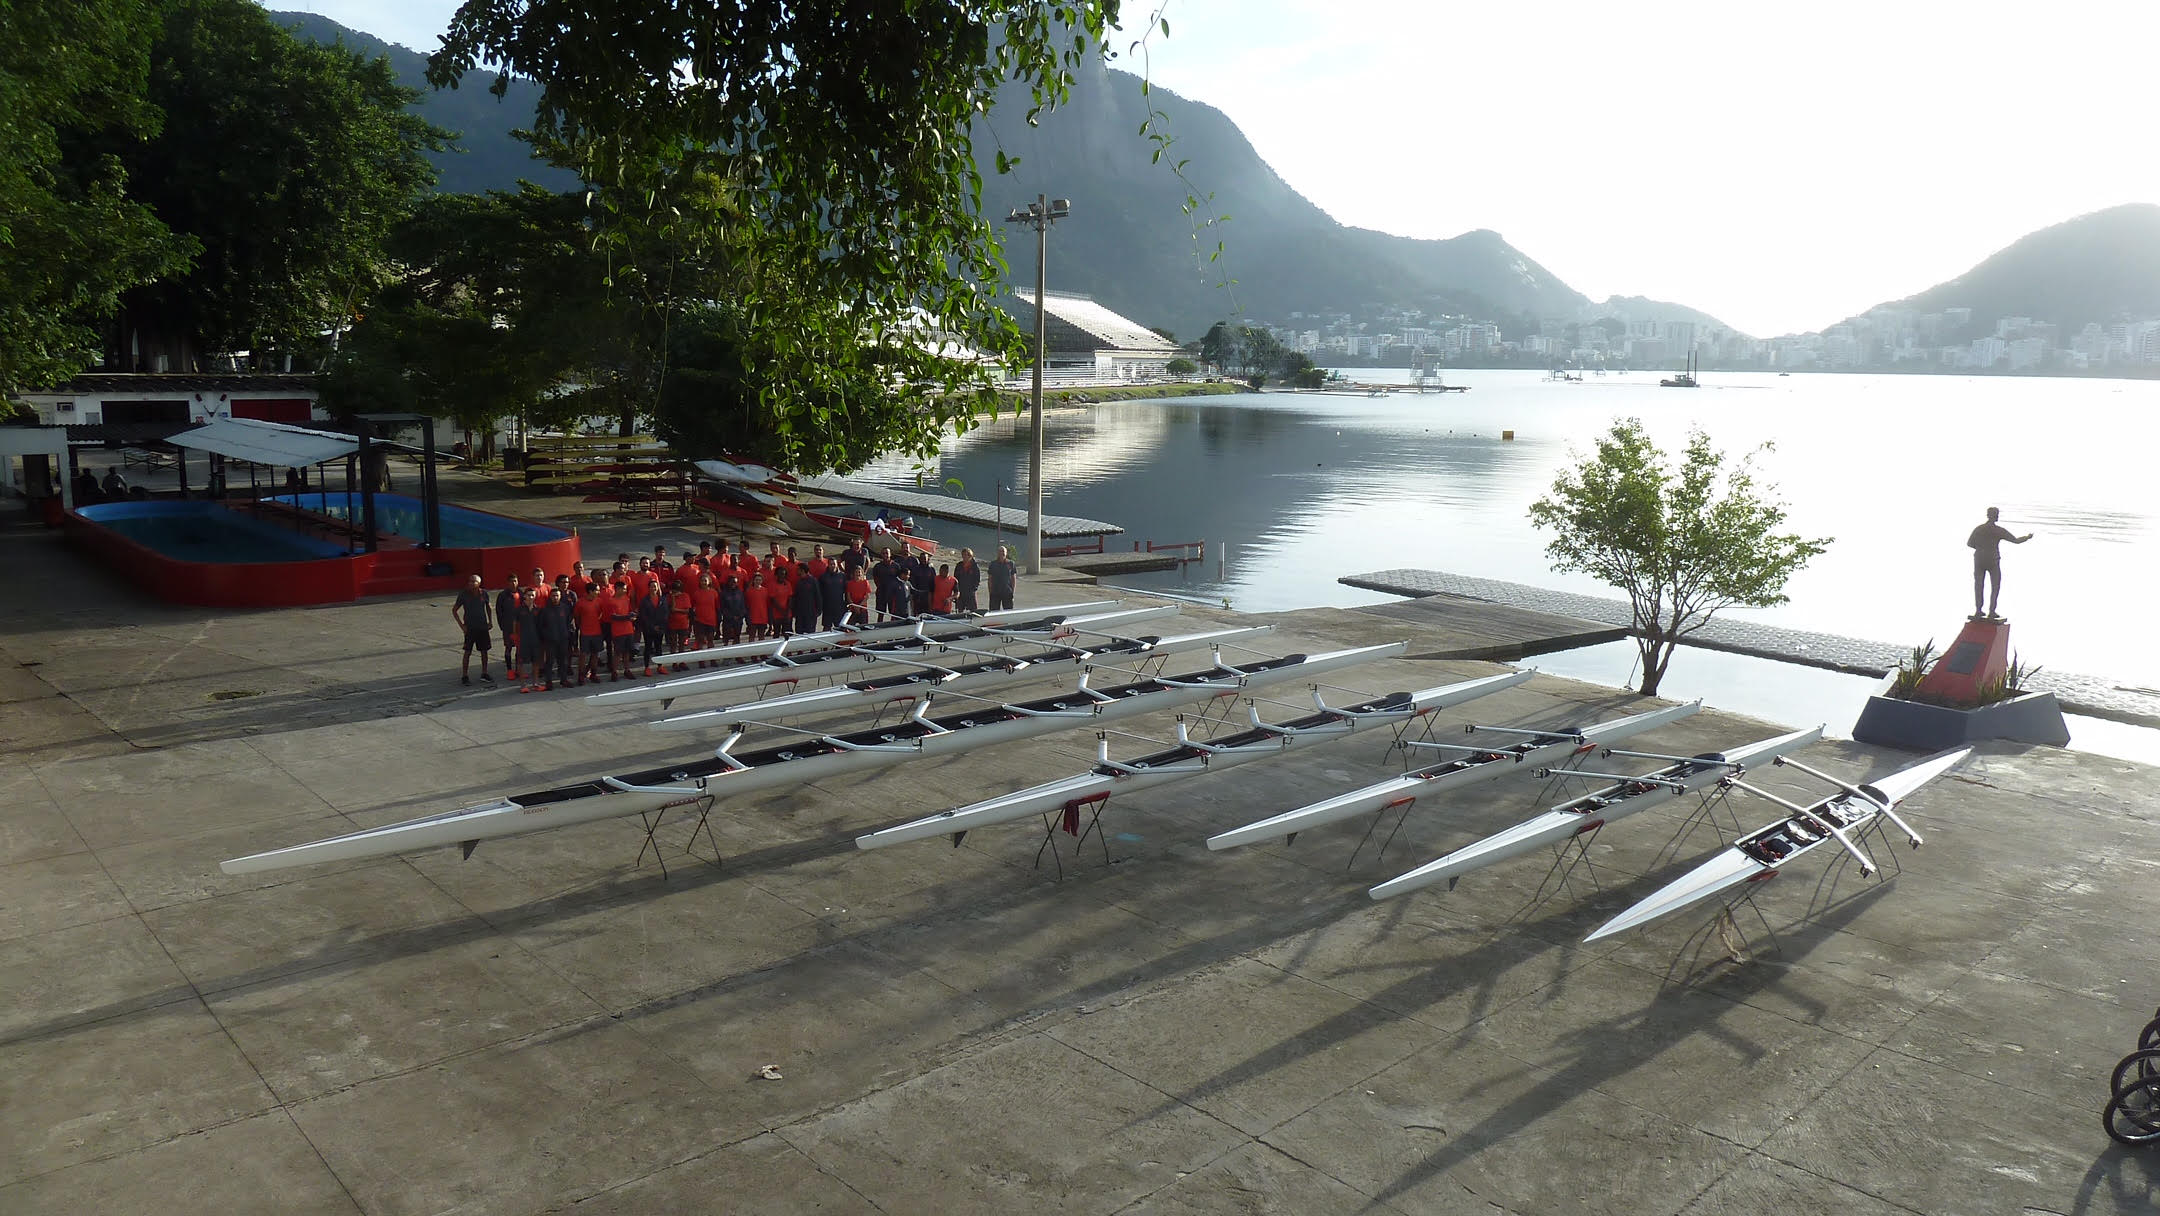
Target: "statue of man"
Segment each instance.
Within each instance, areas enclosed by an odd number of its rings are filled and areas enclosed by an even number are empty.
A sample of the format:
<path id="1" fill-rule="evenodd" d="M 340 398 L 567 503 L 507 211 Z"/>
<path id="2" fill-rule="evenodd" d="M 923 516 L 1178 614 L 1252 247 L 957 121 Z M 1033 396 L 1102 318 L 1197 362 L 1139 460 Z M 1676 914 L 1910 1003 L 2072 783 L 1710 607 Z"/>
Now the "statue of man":
<path id="1" fill-rule="evenodd" d="M 1986 521 L 1974 529 L 1968 539 L 1968 547 L 1974 551 L 1974 583 L 1975 611 L 1970 620 L 2002 620 L 1997 611 L 2001 584 L 2000 543 L 2006 541 L 2015 544 L 2023 544 L 2033 538 L 2031 533 L 2019 537 L 1998 524 L 1999 508 L 1990 506 L 1986 512 Z M 1986 591 L 1985 611 L 1982 610 L 1984 587 Z"/>

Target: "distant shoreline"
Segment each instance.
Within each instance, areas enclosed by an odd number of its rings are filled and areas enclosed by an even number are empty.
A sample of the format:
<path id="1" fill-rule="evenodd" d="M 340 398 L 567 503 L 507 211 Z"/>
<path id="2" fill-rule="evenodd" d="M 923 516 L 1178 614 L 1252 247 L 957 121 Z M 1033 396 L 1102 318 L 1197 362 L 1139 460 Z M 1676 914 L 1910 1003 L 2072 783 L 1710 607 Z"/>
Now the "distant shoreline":
<path id="1" fill-rule="evenodd" d="M 1254 390 L 1242 382 L 1185 382 L 1133 385 L 1045 387 L 1044 398 L 1045 407 L 1091 404 L 1113 401 L 1128 401 L 1248 393 Z M 1001 392 L 998 405 L 982 414 L 1003 414 L 1007 409 L 1026 410 L 1031 403 L 1030 393 L 1024 392 Z"/>

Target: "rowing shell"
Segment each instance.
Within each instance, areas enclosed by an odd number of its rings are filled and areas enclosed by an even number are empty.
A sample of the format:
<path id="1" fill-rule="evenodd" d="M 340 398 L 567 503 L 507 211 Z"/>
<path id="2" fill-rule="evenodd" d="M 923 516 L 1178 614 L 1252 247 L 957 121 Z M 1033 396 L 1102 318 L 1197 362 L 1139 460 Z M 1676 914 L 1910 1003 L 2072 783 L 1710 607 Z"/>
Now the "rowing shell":
<path id="1" fill-rule="evenodd" d="M 1406 647 L 1401 642 L 1319 654 L 1290 656 L 1095 689 L 1082 676 L 1077 687 L 1056 696 L 1017 704 L 982 706 L 936 719 L 927 717 L 928 701 L 900 723 L 839 736 L 818 736 L 740 756 L 731 753 L 741 733 L 729 737 L 708 759 L 499 799 L 381 827 L 225 861 L 220 868 L 234 874 L 390 855 L 449 844 L 472 848 L 477 842 L 694 804 L 706 799 L 801 785 L 837 775 L 920 758 L 952 757 L 982 746 L 1115 721 L 1291 682 L 1402 654 Z"/>
<path id="2" fill-rule="evenodd" d="M 1648 897 L 1593 932 L 1585 941 L 1594 941 L 1653 921 L 1737 886 L 1774 877 L 1784 865 L 1826 843 L 1843 843 L 1863 859 L 1864 873 L 1873 869 L 1854 843 L 1856 832 L 1886 815 L 1895 820 L 1894 808 L 1910 795 L 1963 760 L 1972 749 L 1962 748 L 1941 753 L 1871 784 L 1851 786 L 1744 837 L 1693 870 Z"/>
<path id="3" fill-rule="evenodd" d="M 976 615 L 920 616 L 911 621 L 800 634 L 785 638 L 723 645 L 670 656 L 670 662 L 715 661 L 804 656 L 821 651 L 869 643 L 920 637 L 940 637 L 981 628 L 1047 618 L 1051 614 L 1066 617 L 1116 609 L 1121 601 L 1109 600 L 1050 606 L 1026 610 L 1012 609 Z"/>
<path id="4" fill-rule="evenodd" d="M 587 702 L 603 706 L 629 705 L 715 696 L 789 679 L 844 676 L 866 670 L 885 658 L 923 657 L 973 640 L 992 646 L 1042 642 L 1136 624 L 1177 614 L 1179 606 L 1172 604 L 1075 617 L 1055 615 L 1014 624 L 951 628 L 841 648 L 827 648 L 799 657 L 776 651 L 757 661 L 664 682 L 589 695 Z"/>
<path id="5" fill-rule="evenodd" d="M 1376 900 L 1413 892 L 1443 881 L 1453 884 L 1460 876 L 1537 849 L 1585 835 L 1610 823 L 1711 786 L 1820 739 L 1821 726 L 1764 740 L 1731 751 L 1703 754 L 1586 794 L 1370 889 L 1369 896 Z"/>
<path id="6" fill-rule="evenodd" d="M 1284 837 L 1292 838 L 1303 831 L 1483 780 L 1493 780 L 1512 772 L 1530 771 L 1544 764 L 1696 714 L 1700 701 L 1662 708 L 1573 731 L 1513 731 L 1530 737 L 1511 746 L 1489 749 L 1445 745 L 1470 754 L 1216 835 L 1207 841 L 1208 848 L 1218 851 Z"/>
<path id="7" fill-rule="evenodd" d="M 968 831 L 1049 813 L 1076 802 L 1146 789 L 1282 753 L 1304 741 L 1336 738 L 1375 725 L 1393 724 L 1512 687 L 1535 674 L 1525 670 L 1412 693 L 1399 693 L 1351 707 L 1332 708 L 1318 702 L 1320 712 L 1282 724 L 1266 724 L 1250 709 L 1251 728 L 1209 744 L 1187 739 L 1180 723 L 1181 745 L 1128 762 L 1109 761 L 1106 740 L 1098 766 L 1089 772 L 951 810 L 858 837 L 858 848 L 870 849 L 947 835 L 957 839 Z"/>
<path id="8" fill-rule="evenodd" d="M 903 665 L 912 669 L 904 673 L 667 718 L 649 723 L 653 729 L 665 731 L 707 730 L 736 723 L 771 722 L 818 713 L 918 701 L 936 693 L 971 691 L 1054 675 L 1072 664 L 1084 671 L 1145 661 L 1199 649 L 1218 649 L 1222 646 L 1253 639 L 1272 631 L 1273 626 L 1256 626 L 1167 637 L 1116 638 L 1089 646 L 1067 646 L 1023 654 L 997 655 L 972 663 L 960 663 L 941 655 L 935 660 L 871 652 L 863 656 L 882 666 Z M 958 655 L 981 653 L 961 646 L 945 648 Z"/>

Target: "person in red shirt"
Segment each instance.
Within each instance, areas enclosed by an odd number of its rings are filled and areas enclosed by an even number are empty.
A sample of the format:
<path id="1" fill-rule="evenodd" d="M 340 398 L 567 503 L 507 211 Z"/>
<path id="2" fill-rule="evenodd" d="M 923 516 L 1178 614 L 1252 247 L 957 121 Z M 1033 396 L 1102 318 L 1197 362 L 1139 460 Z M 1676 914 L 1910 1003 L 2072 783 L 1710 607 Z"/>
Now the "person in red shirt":
<path id="1" fill-rule="evenodd" d="M 584 562 L 578 561 L 573 564 L 572 572 L 568 575 L 571 589 L 581 604 L 593 583 Z"/>
<path id="2" fill-rule="evenodd" d="M 804 567 L 810 577 L 817 578 L 821 576 L 830 564 L 825 555 L 825 548 L 823 544 L 815 544 L 813 548 L 812 556 Z"/>
<path id="3" fill-rule="evenodd" d="M 845 587 L 848 606 L 847 624 L 858 626 L 868 625 L 870 618 L 869 606 L 872 588 L 861 568 L 857 568 Z"/>
<path id="4" fill-rule="evenodd" d="M 701 650 L 712 646 L 719 624 L 719 591 L 714 578 L 710 573 L 700 575 L 696 588 L 690 592 L 690 597 L 695 645 Z M 700 660 L 698 666 L 702 668 L 713 665 L 714 660 Z"/>
<path id="5" fill-rule="evenodd" d="M 780 558 L 781 565 L 775 566 L 765 589 L 766 595 L 769 636 L 777 638 L 788 637 L 792 631 L 792 602 L 793 586 L 789 571 L 784 564 L 785 558 Z"/>
<path id="6" fill-rule="evenodd" d="M 749 640 L 759 640 L 765 636 L 769 609 L 765 582 L 763 574 L 753 574 L 745 593 Z"/>
<path id="7" fill-rule="evenodd" d="M 626 576 L 633 606 L 643 601 L 647 596 L 654 579 L 651 569 L 651 558 L 639 557 L 636 569 Z"/>
<path id="8" fill-rule="evenodd" d="M 692 597 L 685 584 L 678 580 L 667 594 L 669 610 L 667 625 L 667 637 L 669 650 L 678 656 L 689 649 L 691 636 Z M 678 661 L 673 664 L 673 670 L 680 672 L 687 669 L 687 664 Z"/>
<path id="9" fill-rule="evenodd" d="M 582 666 L 578 683 L 582 684 L 596 681 L 598 677 L 597 667 L 606 651 L 606 626 L 608 605 L 603 597 L 601 586 L 588 579 L 585 592 L 576 599 L 574 612 L 582 655 Z"/>
<path id="10" fill-rule="evenodd" d="M 957 586 L 957 579 L 952 575 L 950 564 L 938 566 L 938 571 L 933 583 L 929 610 L 935 613 L 946 614 L 952 612 L 954 596 Z"/>
<path id="11" fill-rule="evenodd" d="M 749 585 L 749 581 L 759 573 L 760 564 L 756 556 L 750 552 L 747 541 L 739 542 L 734 564 L 737 577 L 742 580 L 746 590 Z"/>
<path id="12" fill-rule="evenodd" d="M 611 645 L 610 666 L 612 680 L 619 680 L 627 676 L 634 678 L 633 660 L 636 641 L 635 601 L 629 596 L 629 585 L 627 577 L 612 584 L 611 592 L 607 600 L 608 630 Z"/>

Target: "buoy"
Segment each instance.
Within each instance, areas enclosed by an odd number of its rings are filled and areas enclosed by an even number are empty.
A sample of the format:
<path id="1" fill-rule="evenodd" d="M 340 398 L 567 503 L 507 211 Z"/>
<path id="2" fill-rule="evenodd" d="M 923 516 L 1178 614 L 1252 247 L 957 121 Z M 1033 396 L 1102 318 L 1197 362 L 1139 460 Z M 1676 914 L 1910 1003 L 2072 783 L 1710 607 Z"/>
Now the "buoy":
<path id="1" fill-rule="evenodd" d="M 1510 441 L 1514 439 L 1514 430 L 1503 430 L 1501 437 L 1504 441 Z"/>

